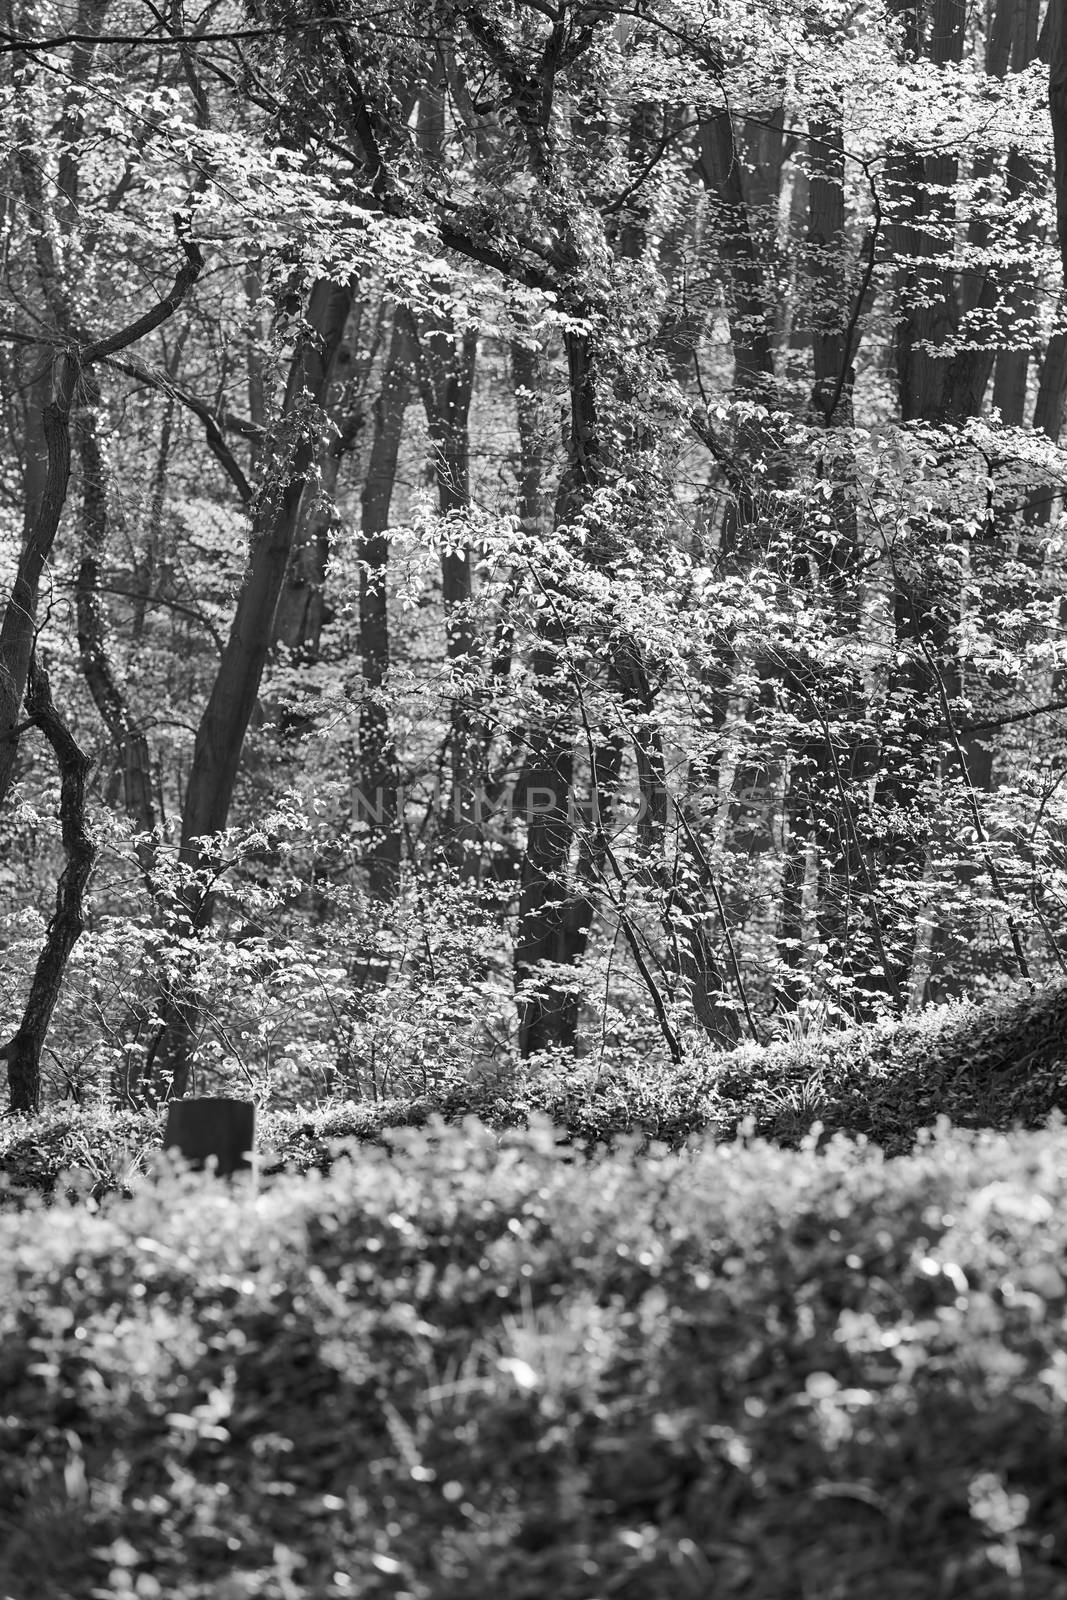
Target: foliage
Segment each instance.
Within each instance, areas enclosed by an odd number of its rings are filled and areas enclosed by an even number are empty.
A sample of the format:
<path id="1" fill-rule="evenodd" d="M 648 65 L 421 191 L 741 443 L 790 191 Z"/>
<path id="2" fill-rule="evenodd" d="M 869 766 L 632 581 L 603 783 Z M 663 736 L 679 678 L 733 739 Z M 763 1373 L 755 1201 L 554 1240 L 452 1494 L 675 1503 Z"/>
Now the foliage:
<path id="1" fill-rule="evenodd" d="M 1067 912 L 1061 431 L 1066 370 L 1047 73 L 1060 36 L 1038 7 L 656 1 L 640 7 L 406 0 L 384 21 L 364 0 L 222 3 L 203 37 L 144 22 L 127 0 L 85 0 L 77 30 L 53 0 L 18 1 L 2 48 L 3 180 L 0 521 L 0 894 L 0 1010 L 16 1025 L 46 940 L 62 951 L 20 1041 L 12 1092 L 20 1110 L 61 1094 L 135 1107 L 174 1088 L 250 1091 L 279 1109 L 322 1098 L 440 1098 L 546 1052 L 699 1069 L 707 1051 L 767 1038 L 784 1013 L 844 1026 L 1063 973 Z M 99 858 L 90 889 L 45 925 L 68 846 L 24 691 L 38 650 L 71 733 L 98 762 L 88 810 Z"/>
<path id="2" fill-rule="evenodd" d="M 507 1595 L 678 1597 L 712 1592 L 784 1600 L 803 1582 L 827 1596 L 1059 1595 L 1067 1562 L 1061 1440 L 1067 1396 L 1062 1361 L 1067 1305 L 1063 1131 L 995 1137 L 943 1132 L 894 1163 L 846 1140 L 790 1153 L 754 1141 L 635 1159 L 631 1150 L 574 1165 L 545 1126 L 501 1141 L 475 1126 L 407 1133 L 320 1178 L 285 1179 L 259 1192 L 165 1174 L 94 1216 L 78 1205 L 2 1219 L 2 1589 L 15 1600 L 72 1600 L 89 1592 L 280 1597 L 408 1594 L 438 1600 L 490 1584 Z"/>
<path id="3" fill-rule="evenodd" d="M 587 1153 L 630 1139 L 680 1149 L 689 1139 L 710 1133 L 723 1142 L 754 1134 L 789 1149 L 817 1132 L 824 1139 L 838 1132 L 864 1137 L 890 1155 L 904 1154 L 942 1117 L 962 1128 L 1000 1130 L 1042 1127 L 1055 1112 L 1067 1113 L 1067 989 L 1060 984 L 1036 996 L 1015 993 L 978 1007 L 958 1003 L 903 1019 L 842 1030 L 818 1028 L 764 1048 L 750 1047 L 652 1071 L 639 1059 L 598 1065 L 563 1061 L 513 1065 L 475 1082 L 457 1080 L 425 1095 L 346 1101 L 329 1097 L 315 1106 L 291 1109 L 259 1108 L 260 1173 L 328 1171 L 339 1158 L 358 1160 L 363 1146 L 387 1144 L 393 1129 L 424 1126 L 435 1117 L 453 1125 L 472 1115 L 501 1132 L 547 1119 L 561 1144 Z M 8 1119 L 0 1127 L 0 1168 L 8 1203 L 30 1192 L 96 1196 L 127 1188 L 161 1145 L 162 1113 L 59 1104 L 36 1120 Z"/>

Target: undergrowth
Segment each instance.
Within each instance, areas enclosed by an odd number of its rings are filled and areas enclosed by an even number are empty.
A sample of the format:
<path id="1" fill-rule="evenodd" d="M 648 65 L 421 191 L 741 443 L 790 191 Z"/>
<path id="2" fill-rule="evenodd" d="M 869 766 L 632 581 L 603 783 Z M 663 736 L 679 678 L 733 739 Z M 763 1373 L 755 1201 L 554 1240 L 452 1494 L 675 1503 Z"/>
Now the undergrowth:
<path id="1" fill-rule="evenodd" d="M 229 1186 L 186 1173 L 133 1180 L 129 1200 L 29 1206 L 0 1217 L 0 1588 L 11 1600 L 83 1600 L 96 1595 L 265 1600 L 459 1600 L 491 1592 L 511 1600 L 703 1600 L 710 1594 L 758 1600 L 1060 1599 L 1067 1588 L 1067 1368 L 1067 1178 L 1063 1129 L 1004 1136 L 941 1132 L 896 1161 L 843 1138 L 791 1151 L 746 1139 L 674 1153 L 630 1145 L 577 1161 L 546 1123 L 524 1133 L 439 1125 L 400 1132 L 330 1172 Z"/>
<path id="2" fill-rule="evenodd" d="M 693 1058 L 671 1068 L 633 1063 L 600 1070 L 585 1063 L 535 1068 L 516 1065 L 510 1073 L 479 1083 L 457 1084 L 426 1098 L 330 1103 L 293 1112 L 261 1111 L 259 1125 L 263 1170 L 327 1168 L 343 1140 L 375 1143 L 391 1128 L 423 1125 L 434 1115 L 455 1123 L 472 1114 L 493 1128 L 524 1127 L 533 1116 L 556 1124 L 560 1141 L 585 1149 L 632 1134 L 677 1148 L 697 1134 L 730 1141 L 742 1127 L 786 1147 L 797 1145 L 817 1122 L 826 1136 L 838 1131 L 863 1135 L 890 1155 L 908 1151 L 919 1132 L 943 1116 L 959 1127 L 1001 1130 L 1040 1127 L 1055 1110 L 1067 1111 L 1067 985 L 1052 985 L 1035 996 L 1012 994 L 981 1006 L 955 1004 L 882 1024 Z M 40 1118 L 0 1122 L 0 1171 L 15 1190 L 64 1188 L 94 1194 L 123 1188 L 161 1141 L 162 1111 L 139 1113 L 67 1104 L 50 1107 Z"/>

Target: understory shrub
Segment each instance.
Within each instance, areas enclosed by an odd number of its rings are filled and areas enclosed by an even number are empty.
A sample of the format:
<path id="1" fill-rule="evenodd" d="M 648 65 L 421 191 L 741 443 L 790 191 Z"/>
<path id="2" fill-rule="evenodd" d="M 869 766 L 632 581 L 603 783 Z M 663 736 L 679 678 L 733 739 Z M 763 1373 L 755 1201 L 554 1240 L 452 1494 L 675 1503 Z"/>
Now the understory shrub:
<path id="1" fill-rule="evenodd" d="M 376 1142 L 391 1128 L 423 1125 L 433 1115 L 454 1123 L 471 1114 L 494 1128 L 523 1127 L 531 1117 L 544 1116 L 558 1126 L 560 1140 L 585 1148 L 633 1134 L 676 1147 L 705 1132 L 729 1140 L 741 1126 L 787 1147 L 795 1146 L 817 1122 L 825 1135 L 840 1131 L 864 1135 L 890 1155 L 910 1149 L 917 1134 L 943 1115 L 960 1127 L 998 1129 L 1037 1128 L 1056 1110 L 1067 1112 L 1067 984 L 1056 984 L 1033 995 L 1014 993 L 981 1005 L 954 1004 L 888 1022 L 696 1058 L 671 1067 L 567 1065 L 519 1066 L 495 1079 L 446 1085 L 433 1095 L 336 1103 L 298 1111 L 262 1111 L 259 1123 L 265 1170 L 329 1168 L 340 1140 Z M 161 1140 L 163 1114 L 62 1104 L 35 1118 L 0 1122 L 0 1172 L 15 1189 L 105 1191 L 123 1187 Z"/>
<path id="2" fill-rule="evenodd" d="M 325 1174 L 287 1175 L 257 1190 L 165 1171 L 97 1210 L 60 1201 L 0 1215 L 0 1593 L 14 1600 L 74 1600 L 124 1594 L 199 1600 L 326 1600 L 347 1596 L 458 1600 L 492 1592 L 511 1600 L 742 1596 L 749 1600 L 1060 1597 L 1067 1591 L 1067 1167 L 1064 1129 L 996 1136 L 941 1130 L 896 1161 L 844 1138 L 789 1151 L 751 1140 L 637 1156 L 637 1144 L 577 1160 L 547 1124 L 510 1134 L 439 1124 L 396 1134 Z"/>

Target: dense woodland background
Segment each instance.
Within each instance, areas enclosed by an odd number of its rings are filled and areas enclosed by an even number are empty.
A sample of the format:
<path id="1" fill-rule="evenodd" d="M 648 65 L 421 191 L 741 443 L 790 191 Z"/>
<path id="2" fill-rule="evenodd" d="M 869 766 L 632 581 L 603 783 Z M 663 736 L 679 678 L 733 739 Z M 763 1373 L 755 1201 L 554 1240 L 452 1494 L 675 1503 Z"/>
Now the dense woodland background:
<path id="1" fill-rule="evenodd" d="M 1063 418 L 1067 363 L 1052 131 L 1067 96 L 1060 0 L 858 0 L 433 3 L 4 1 L 0 61 L 0 427 L 0 996 L 14 1109 L 63 1096 L 137 1105 L 181 1092 L 251 1092 L 278 1105 L 420 1092 L 527 1061 L 688 1062 L 747 1040 L 796 1037 L 1067 972 Z"/>

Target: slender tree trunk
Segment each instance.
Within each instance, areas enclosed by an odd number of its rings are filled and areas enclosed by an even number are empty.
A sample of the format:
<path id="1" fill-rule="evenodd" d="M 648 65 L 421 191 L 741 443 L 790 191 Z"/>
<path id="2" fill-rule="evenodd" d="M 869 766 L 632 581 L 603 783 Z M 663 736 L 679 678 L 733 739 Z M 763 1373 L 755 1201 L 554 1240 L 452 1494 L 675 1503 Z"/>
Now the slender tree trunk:
<path id="1" fill-rule="evenodd" d="M 854 1007 L 863 1008 L 863 995 L 892 986 L 872 924 L 878 917 L 871 862 L 861 859 L 860 794 L 878 764 L 864 723 L 865 689 L 859 675 L 842 666 L 834 677 L 806 682 L 803 695 L 791 694 L 799 735 L 785 796 L 788 861 L 784 872 L 783 958 L 793 968 L 803 947 L 804 895 L 809 853 L 814 853 L 813 931 L 825 959 L 850 986 Z M 851 431 L 853 423 L 854 287 L 845 234 L 845 164 L 841 119 L 824 118 L 811 124 L 806 261 L 810 287 L 813 382 L 811 412 L 825 439 L 817 466 L 827 491 L 811 508 L 798 552 L 797 580 L 811 583 L 833 610 L 834 628 L 840 636 L 858 635 L 860 580 L 858 567 L 857 490 Z M 793 983 L 788 992 L 797 999 L 801 985 Z"/>
<path id="2" fill-rule="evenodd" d="M 903 263 L 898 271 L 898 309 L 896 337 L 896 368 L 902 420 L 938 420 L 944 415 L 945 389 L 950 357 L 940 349 L 957 329 L 958 315 L 952 273 L 940 264 L 943 237 L 953 222 L 957 162 L 952 156 L 921 156 L 905 142 L 899 143 L 887 165 L 886 190 L 894 250 Z M 892 9 L 904 21 L 905 49 L 924 56 L 935 65 L 958 63 L 963 57 L 965 0 L 932 0 L 929 32 L 924 37 L 917 9 L 905 0 L 892 0 Z"/>
<path id="3" fill-rule="evenodd" d="M 1062 432 L 1067 394 L 1067 335 L 1056 331 L 1050 338 L 1043 357 L 1032 423 L 1034 431 L 1058 442 Z M 1025 516 L 1027 524 L 1034 527 L 1047 526 L 1060 493 L 1058 486 L 1047 484 L 1030 490 Z"/>
<path id="4" fill-rule="evenodd" d="M 18 1029 L 3 1051 L 7 1061 L 11 1112 L 33 1113 L 39 1109 L 41 1086 L 41 1056 L 70 955 L 84 927 L 84 893 L 97 856 L 86 818 L 86 781 L 92 762 L 80 748 L 54 705 L 46 672 L 31 653 L 25 702 L 31 723 L 40 728 L 55 753 L 61 781 L 60 804 L 61 835 L 66 864 L 57 886 L 55 910 L 49 924 Z"/>
<path id="5" fill-rule="evenodd" d="M 766 296 L 765 272 L 751 224 L 731 115 L 725 110 L 701 125 L 698 147 L 698 168 L 703 184 L 713 202 L 717 249 L 730 271 L 730 296 L 727 308 L 734 364 L 734 390 L 740 398 L 767 398 L 774 388 L 774 362 L 770 311 Z M 745 422 L 738 431 L 734 452 L 740 490 L 730 503 L 721 538 L 723 553 L 752 554 L 737 547 L 746 545 L 746 531 L 756 523 L 759 496 L 756 485 L 763 468 L 763 441 L 756 426 Z"/>
<path id="6" fill-rule="evenodd" d="M 369 890 L 375 899 L 391 899 L 398 891 L 400 867 L 401 824 L 397 759 L 384 690 L 390 663 L 387 574 L 389 551 L 387 535 L 397 464 L 416 355 L 414 332 L 409 312 L 396 308 L 379 395 L 374 405 L 372 442 L 361 504 L 359 615 L 363 691 L 359 711 L 359 811 L 371 827 L 372 847 L 368 858 Z"/>
<path id="7" fill-rule="evenodd" d="M 333 366 L 354 300 L 354 284 L 322 279 L 312 287 L 306 321 L 292 363 L 280 422 L 274 432 L 272 457 L 266 463 L 268 481 L 260 491 L 254 511 L 248 567 L 215 680 L 199 724 L 182 816 L 181 857 L 191 867 L 202 867 L 211 854 L 201 842 L 226 827 L 244 743 L 274 633 L 275 615 L 298 523 L 300 507 L 319 442 L 321 419 Z M 196 921 L 204 908 L 195 896 L 190 908 Z"/>
<path id="8" fill-rule="evenodd" d="M 333 541 L 341 522 L 335 504 L 341 464 L 356 441 L 364 420 L 360 409 L 335 417 L 336 434 L 323 453 L 318 473 L 317 492 L 312 503 L 302 507 L 301 522 L 275 619 L 275 642 L 285 647 L 300 663 L 312 663 L 320 657 L 322 631 L 331 613 L 327 597 L 328 570 Z"/>
<path id="9" fill-rule="evenodd" d="M 545 486 L 547 444 L 543 416 L 545 409 L 541 360 L 538 354 L 516 339 L 510 346 L 511 376 L 515 400 L 518 441 L 517 505 L 520 526 L 527 535 L 545 533 L 551 512 L 551 498 Z"/>
<path id="10" fill-rule="evenodd" d="M 23 545 L 16 576 L 0 628 L 0 804 L 6 798 L 13 780 L 19 740 L 19 716 L 26 687 L 36 631 L 37 606 L 41 576 L 52 549 L 66 499 L 71 465 L 70 416 L 79 370 L 75 355 L 65 352 L 56 357 L 30 405 L 31 433 L 27 445 L 27 478 Z"/>
<path id="11" fill-rule="evenodd" d="M 723 110 L 701 127 L 697 151 L 697 169 L 711 201 L 716 250 L 729 272 L 727 313 L 730 325 L 734 395 L 741 401 L 771 400 L 775 387 L 773 316 L 767 297 L 765 267 L 752 218 L 731 115 Z M 743 417 L 726 449 L 715 445 L 711 432 L 701 435 L 725 472 L 730 492 L 720 531 L 720 551 L 731 569 L 743 572 L 757 556 L 764 496 L 761 485 L 769 475 L 765 438 L 758 424 Z M 717 733 L 727 721 L 738 664 L 730 640 L 721 639 L 704 672 L 709 722 Z M 742 762 L 735 786 L 755 793 L 766 788 L 768 776 L 762 763 Z M 703 759 L 692 775 L 692 787 L 706 793 L 720 788 L 719 760 Z M 770 134 L 770 165 L 776 167 L 781 153 L 776 144 L 780 128 Z M 762 201 L 768 199 L 765 185 L 760 191 Z"/>
<path id="12" fill-rule="evenodd" d="M 994 361 L 989 350 L 941 354 L 969 306 L 993 303 L 991 280 L 958 294 L 951 274 L 935 263 L 954 220 L 953 192 L 959 171 L 954 157 L 921 157 L 903 144 L 895 152 L 887 190 L 893 247 L 904 260 L 898 273 L 897 378 L 902 420 L 937 424 L 960 420 L 981 406 Z M 912 820 L 884 840 L 883 865 L 886 872 L 917 882 L 929 874 L 929 862 L 938 852 L 937 825 L 929 798 L 942 781 L 943 752 L 930 727 L 941 722 L 937 685 L 927 660 L 935 662 L 950 701 L 960 694 L 961 680 L 953 644 L 953 627 L 960 604 L 958 583 L 929 547 L 924 528 L 915 523 L 912 544 L 898 552 L 893 569 L 895 630 L 899 665 L 890 673 L 889 697 L 907 708 L 895 737 L 886 740 L 878 798 L 887 815 Z M 933 0 L 927 33 L 912 25 L 918 16 L 895 0 L 905 21 L 906 44 L 936 65 L 960 62 L 963 53 L 965 12 L 964 0 Z M 1008 20 L 997 11 L 988 56 L 994 65 L 1003 64 Z M 928 943 L 924 932 L 915 943 L 915 958 L 931 961 L 944 937 L 935 927 Z M 980 221 L 971 239 L 982 243 L 984 225 Z"/>
<path id="13" fill-rule="evenodd" d="M 289 650 L 298 662 L 309 663 L 318 659 L 322 629 L 328 617 L 327 578 L 332 544 L 339 522 L 335 500 L 341 464 L 357 442 L 365 421 L 359 394 L 358 372 L 353 352 L 360 340 L 360 307 L 354 309 L 345 338 L 336 355 L 331 379 L 339 392 L 329 406 L 330 431 L 319 462 L 314 494 L 306 494 L 275 619 L 275 642 Z"/>
<path id="14" fill-rule="evenodd" d="M 726 110 L 711 117 L 699 130 L 698 167 L 703 184 L 715 203 L 716 245 L 730 269 L 732 293 L 727 306 L 735 368 L 734 387 L 741 392 L 765 393 L 774 376 L 774 368 L 764 269 L 752 230 L 731 117 Z"/>
<path id="15" fill-rule="evenodd" d="M 469 410 L 472 396 L 477 345 L 476 334 L 458 335 L 450 318 L 444 315 L 418 329 L 418 364 L 419 384 L 433 449 L 439 510 L 444 518 L 469 506 Z M 451 854 L 467 869 L 473 864 L 465 857 L 476 845 L 476 769 L 482 741 L 474 725 L 474 690 L 461 688 L 452 695 L 449 714 L 451 787 L 445 822 Z M 446 658 L 451 672 L 461 680 L 477 669 L 480 651 L 469 611 L 473 593 L 470 549 L 464 544 L 441 554 L 441 567 L 446 636 Z"/>
<path id="16" fill-rule="evenodd" d="M 1054 177 L 1057 225 L 1064 282 L 1067 287 L 1067 0 L 1049 0 L 1047 19 L 1049 63 L 1049 106 L 1054 148 Z"/>
<path id="17" fill-rule="evenodd" d="M 562 676 L 559 659 L 560 631 L 549 610 L 542 613 L 542 639 L 532 654 L 531 668 L 541 691 L 541 710 L 528 732 L 529 752 L 520 789 L 526 805 L 526 846 L 522 862 L 515 955 L 520 1053 L 525 1057 L 551 1047 L 573 1048 L 579 1008 L 572 984 L 563 973 L 584 953 L 591 915 L 586 892 L 573 893 L 568 868 L 575 837 L 573 791 L 575 728 L 571 689 Z M 556 499 L 555 523 L 562 533 L 578 522 L 600 475 L 600 444 L 592 348 L 587 335 L 569 330 L 565 336 L 569 382 L 569 423 L 567 433 L 567 462 Z M 586 544 L 595 562 L 601 553 L 590 539 Z"/>
<path id="18" fill-rule="evenodd" d="M 107 470 L 99 436 L 99 422 L 94 402 L 79 415 L 76 434 L 81 476 L 81 552 L 76 584 L 76 610 L 80 665 L 90 693 L 109 734 L 121 772 L 125 813 L 141 836 L 151 835 L 155 825 L 155 810 L 152 797 L 150 757 L 147 738 L 133 714 L 113 669 L 108 646 L 106 619 L 100 595 L 101 568 L 106 554 L 109 517 L 107 499 Z M 137 849 L 142 870 L 150 877 L 154 860 L 154 848 L 144 837 Z"/>
<path id="19" fill-rule="evenodd" d="M 796 1010 L 808 991 L 807 964 L 808 947 L 805 940 L 805 891 L 807 879 L 810 832 L 810 801 L 804 752 L 799 747 L 794 750 L 788 765 L 783 812 L 784 843 L 777 928 L 777 938 L 779 957 L 787 975 L 783 987 L 782 1002 L 789 1010 Z"/>

